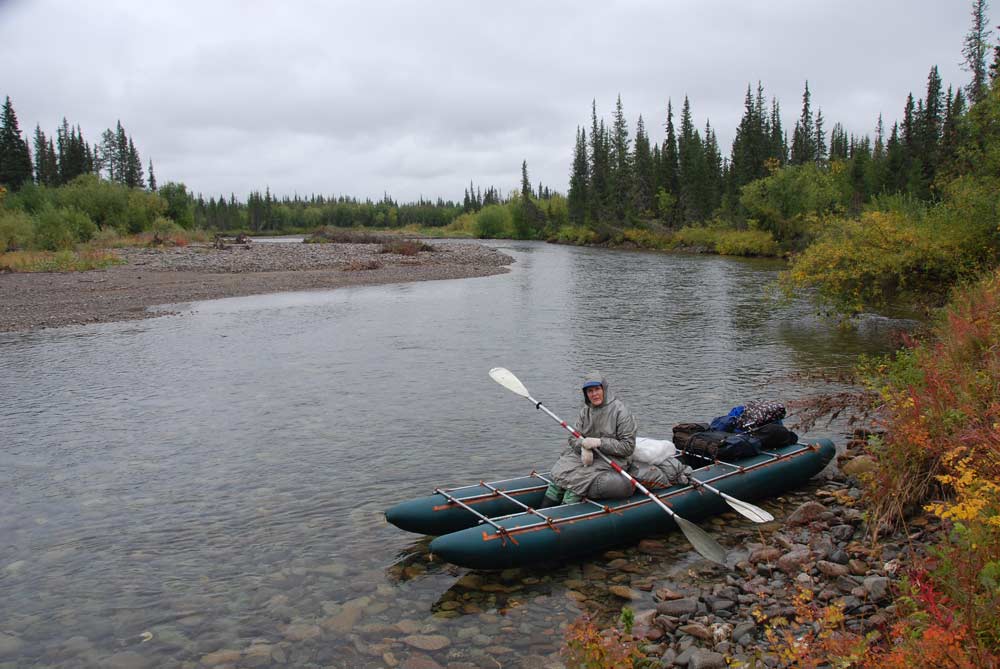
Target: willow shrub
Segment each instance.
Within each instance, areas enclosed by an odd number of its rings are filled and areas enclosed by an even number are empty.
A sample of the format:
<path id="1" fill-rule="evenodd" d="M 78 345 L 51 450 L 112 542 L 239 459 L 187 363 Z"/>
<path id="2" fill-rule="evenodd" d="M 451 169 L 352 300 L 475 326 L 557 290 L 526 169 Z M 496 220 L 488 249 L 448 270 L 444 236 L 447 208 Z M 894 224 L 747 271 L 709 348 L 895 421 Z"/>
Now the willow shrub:
<path id="1" fill-rule="evenodd" d="M 97 227 L 87 214 L 75 208 L 57 207 L 47 206 L 35 216 L 35 225 L 33 245 L 37 249 L 54 251 L 73 248 L 77 243 L 89 241 L 97 231 Z"/>
<path id="2" fill-rule="evenodd" d="M 719 225 L 711 225 L 702 227 L 684 227 L 677 231 L 674 237 L 675 245 L 688 247 L 703 248 L 710 252 L 732 256 L 779 256 L 781 251 L 771 232 L 763 230 L 737 230 Z"/>
<path id="3" fill-rule="evenodd" d="M 580 245 L 597 244 L 600 240 L 600 236 L 595 230 L 582 226 L 573 226 L 567 225 L 559 228 L 555 233 L 551 241 L 567 244 Z"/>
<path id="4" fill-rule="evenodd" d="M 34 224 L 32 219 L 26 212 L 18 210 L 5 210 L 0 207 L 0 252 L 11 251 L 28 248 L 34 238 Z"/>
<path id="5" fill-rule="evenodd" d="M 942 202 L 928 207 L 902 196 L 877 198 L 859 220 L 830 216 L 819 221 L 819 235 L 815 242 L 794 258 L 790 270 L 783 275 L 782 283 L 790 293 L 805 287 L 815 289 L 821 301 L 846 315 L 885 307 L 895 300 L 931 306 L 939 306 L 951 288 L 959 282 L 972 279 L 996 265 L 1000 257 L 1000 201 L 996 194 L 1000 188 L 1000 180 L 990 177 L 963 176 L 942 185 Z"/>
<path id="6" fill-rule="evenodd" d="M 869 309 L 884 308 L 896 299 L 928 303 L 939 301 L 949 288 L 962 278 L 973 275 L 981 264 L 979 258 L 969 253 L 967 241 L 961 232 L 930 220 L 920 222 L 894 212 L 865 212 L 859 220 L 840 218 L 828 218 L 819 239 L 801 253 L 793 257 L 791 268 L 780 277 L 783 286 L 789 294 L 803 288 L 814 288 L 820 300 L 846 316 Z"/>
<path id="7" fill-rule="evenodd" d="M 513 217 L 508 205 L 490 205 L 477 212 L 475 222 L 475 234 L 479 239 L 496 238 L 513 238 Z"/>

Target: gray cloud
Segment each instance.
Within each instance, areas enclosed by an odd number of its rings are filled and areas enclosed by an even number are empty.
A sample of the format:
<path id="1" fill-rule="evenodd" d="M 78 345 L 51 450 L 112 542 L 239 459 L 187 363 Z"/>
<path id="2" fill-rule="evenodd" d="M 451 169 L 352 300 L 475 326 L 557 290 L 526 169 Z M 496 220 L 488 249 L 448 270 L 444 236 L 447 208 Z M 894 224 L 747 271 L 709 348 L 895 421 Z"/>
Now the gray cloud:
<path id="1" fill-rule="evenodd" d="M 677 115 L 687 94 L 699 129 L 709 119 L 727 153 L 748 83 L 779 99 L 788 130 L 798 116 L 803 83 L 808 78 L 815 108 L 822 108 L 829 129 L 838 121 L 851 133 L 871 133 L 880 112 L 889 126 L 899 116 L 908 91 L 922 97 L 931 65 L 938 65 L 946 85 L 962 86 L 969 77 L 959 68 L 961 43 L 969 22 L 969 3 L 956 1 L 732 2 L 698 0 L 593 2 L 340 2 L 171 2 L 146 7 L 132 2 L 79 3 L 44 1 L 0 2 L 0 54 L 9 67 L 0 94 L 12 97 L 23 129 L 53 131 L 64 115 L 92 141 L 120 118 L 145 158 L 152 158 L 159 180 L 183 180 L 196 193 L 241 195 L 268 186 L 277 194 L 309 193 L 459 198 L 469 180 L 507 190 L 518 185 L 521 160 L 527 160 L 532 179 L 565 190 L 576 125 L 589 127 L 591 100 L 608 119 L 620 93 L 632 131 L 641 113 L 653 140 L 662 139 L 668 98 Z"/>

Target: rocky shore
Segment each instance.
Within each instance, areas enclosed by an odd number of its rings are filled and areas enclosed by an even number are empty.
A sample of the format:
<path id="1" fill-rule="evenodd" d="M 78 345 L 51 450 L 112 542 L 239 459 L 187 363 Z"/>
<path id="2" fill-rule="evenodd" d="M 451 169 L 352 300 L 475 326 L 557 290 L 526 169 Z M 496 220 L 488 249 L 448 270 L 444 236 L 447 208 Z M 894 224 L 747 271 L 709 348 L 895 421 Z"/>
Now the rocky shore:
<path id="1" fill-rule="evenodd" d="M 433 242 L 434 251 L 423 251 L 413 256 L 379 252 L 379 244 L 343 244 L 257 243 L 225 245 L 224 249 L 205 244 L 168 248 L 127 248 L 116 250 L 126 264 L 85 272 L 0 274 L 0 332 L 24 331 L 78 324 L 131 320 L 163 315 L 165 311 L 150 311 L 148 307 L 211 299 L 278 292 L 483 276 L 506 272 L 512 258 L 486 246 L 469 242 Z"/>

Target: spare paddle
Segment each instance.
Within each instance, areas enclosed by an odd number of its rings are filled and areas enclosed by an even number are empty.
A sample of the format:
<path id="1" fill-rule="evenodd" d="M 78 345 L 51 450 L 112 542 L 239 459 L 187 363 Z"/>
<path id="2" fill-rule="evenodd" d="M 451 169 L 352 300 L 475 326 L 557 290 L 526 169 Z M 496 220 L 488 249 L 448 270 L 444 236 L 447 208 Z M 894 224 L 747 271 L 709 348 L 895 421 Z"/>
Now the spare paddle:
<path id="1" fill-rule="evenodd" d="M 681 517 L 668 507 L 661 499 L 654 495 L 644 486 L 599 450 L 593 451 L 617 472 L 626 478 L 637 488 L 669 515 L 675 522 L 696 551 L 709 560 L 722 565 L 726 565 L 726 553 L 722 546 L 697 525 Z M 538 401 L 531 397 L 527 389 L 513 373 L 504 368 L 497 367 L 489 371 L 491 378 L 512 392 L 528 399 L 539 409 L 543 411 L 576 437 L 581 438 L 581 434 L 571 427 Z"/>

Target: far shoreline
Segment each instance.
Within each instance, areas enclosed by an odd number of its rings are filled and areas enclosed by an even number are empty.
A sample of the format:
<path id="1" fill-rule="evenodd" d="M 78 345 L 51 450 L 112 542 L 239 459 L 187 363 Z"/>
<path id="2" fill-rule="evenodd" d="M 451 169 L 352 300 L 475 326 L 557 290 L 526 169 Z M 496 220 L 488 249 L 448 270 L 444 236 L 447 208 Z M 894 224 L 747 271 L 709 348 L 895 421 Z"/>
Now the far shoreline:
<path id="1" fill-rule="evenodd" d="M 433 242 L 435 251 L 424 251 L 412 256 L 379 253 L 376 244 L 338 244 L 254 243 L 218 249 L 205 245 L 159 249 L 122 249 L 118 252 L 127 263 L 99 270 L 58 273 L 0 273 L 0 333 L 24 333 L 65 326 L 126 321 L 158 317 L 176 312 L 150 308 L 207 300 L 274 293 L 489 276 L 508 272 L 514 258 L 478 243 Z"/>

